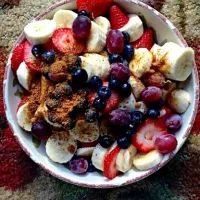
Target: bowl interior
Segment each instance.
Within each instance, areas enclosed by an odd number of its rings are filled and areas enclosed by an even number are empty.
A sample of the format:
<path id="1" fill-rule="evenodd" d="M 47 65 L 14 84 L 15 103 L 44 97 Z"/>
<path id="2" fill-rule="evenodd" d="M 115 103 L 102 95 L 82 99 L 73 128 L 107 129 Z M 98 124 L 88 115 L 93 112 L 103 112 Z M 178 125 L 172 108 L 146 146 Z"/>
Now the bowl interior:
<path id="1" fill-rule="evenodd" d="M 190 107 L 182 116 L 184 122 L 182 127 L 176 134 L 178 141 L 178 146 L 174 152 L 169 155 L 166 155 L 158 167 L 150 170 L 141 172 L 135 169 L 134 168 L 127 173 L 109 181 L 99 173 L 88 173 L 84 175 L 77 175 L 72 173 L 63 165 L 52 162 L 47 156 L 45 150 L 45 142 L 41 143 L 39 148 L 36 148 L 33 144 L 31 135 L 24 132 L 17 124 L 16 113 L 17 106 L 21 99 L 16 95 L 16 91 L 21 89 L 19 86 L 14 84 L 14 77 L 10 67 L 10 61 L 8 61 L 6 76 L 4 82 L 4 98 L 7 117 L 10 125 L 17 139 L 27 154 L 37 163 L 53 175 L 65 181 L 75 184 L 87 187 L 99 187 L 99 188 L 120 186 L 140 180 L 155 172 L 166 163 L 169 159 L 173 157 L 183 144 L 187 137 L 191 128 L 195 115 L 195 105 L 197 106 L 198 95 L 196 91 L 198 87 L 197 77 L 195 75 L 195 69 L 183 87 L 190 93 L 192 101 Z M 156 11 L 155 10 L 140 2 L 132 0 L 132 1 L 127 0 L 123 1 L 117 0 L 115 1 L 122 6 L 127 12 L 137 14 L 145 18 L 148 25 L 156 30 L 158 44 L 162 44 L 163 42 L 170 41 L 174 42 L 182 46 L 186 46 L 186 44 L 182 38 L 176 31 L 173 25 Z M 55 12 L 57 10 L 61 8 L 66 9 L 74 9 L 76 6 L 74 1 L 64 1 L 56 4 L 38 17 L 37 20 L 41 18 L 51 18 Z M 21 42 L 24 38 L 23 33 L 16 44 Z"/>

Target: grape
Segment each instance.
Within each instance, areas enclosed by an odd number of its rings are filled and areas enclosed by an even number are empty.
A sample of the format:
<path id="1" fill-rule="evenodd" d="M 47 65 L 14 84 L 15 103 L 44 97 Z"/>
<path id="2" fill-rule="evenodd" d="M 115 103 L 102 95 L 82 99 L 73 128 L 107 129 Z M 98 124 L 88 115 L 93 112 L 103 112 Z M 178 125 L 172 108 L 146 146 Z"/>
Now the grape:
<path id="1" fill-rule="evenodd" d="M 128 80 L 130 76 L 130 72 L 129 68 L 128 68 L 121 63 L 113 63 L 111 66 L 111 71 L 110 73 L 113 78 L 118 80 L 120 81 L 124 81 L 124 82 L 128 81 Z"/>
<path id="2" fill-rule="evenodd" d="M 180 128 L 182 124 L 182 120 L 180 116 L 177 114 L 172 114 L 165 120 L 165 124 L 166 126 L 169 130 L 176 130 Z"/>
<path id="3" fill-rule="evenodd" d="M 110 121 L 112 125 L 119 126 L 128 126 L 128 124 L 129 124 L 131 120 L 131 116 L 130 115 L 127 111 L 119 109 L 115 109 L 117 110 L 113 110 L 110 114 Z"/>
<path id="4" fill-rule="evenodd" d="M 72 31 L 75 38 L 80 39 L 86 39 L 90 34 L 91 25 L 91 21 L 88 17 L 81 15 L 82 16 L 78 16 L 74 21 L 72 27 Z"/>
<path id="5" fill-rule="evenodd" d="M 50 125 L 44 122 L 34 122 L 32 126 L 32 127 L 31 131 L 34 136 L 41 140 L 47 140 L 51 134 L 52 133 L 51 130 Z"/>
<path id="6" fill-rule="evenodd" d="M 162 95 L 162 92 L 160 88 L 154 86 L 150 86 L 146 88 L 142 91 L 141 96 L 141 100 L 145 102 L 146 103 L 151 103 L 156 101 L 160 99 Z"/>
<path id="7" fill-rule="evenodd" d="M 156 72 L 154 73 L 149 75 L 147 79 L 147 85 L 150 86 L 155 86 L 161 88 L 164 86 L 165 82 L 165 78 L 162 73 L 158 72 Z"/>
<path id="8" fill-rule="evenodd" d="M 49 72 L 48 75 L 48 76 L 50 79 L 52 81 L 56 83 L 61 82 L 66 79 L 66 74 L 62 73 Z"/>
<path id="9" fill-rule="evenodd" d="M 160 153 L 167 154 L 175 150 L 177 145 L 177 141 L 176 137 L 171 134 L 164 134 L 166 135 L 162 135 L 156 138 L 155 145 L 155 147 Z"/>
<path id="10" fill-rule="evenodd" d="M 111 30 L 108 34 L 106 42 L 108 52 L 111 54 L 121 54 L 123 50 L 124 46 L 124 38 L 122 32 L 118 30 Z"/>
<path id="11" fill-rule="evenodd" d="M 72 160 L 69 162 L 69 164 L 70 170 L 74 173 L 78 174 L 82 174 L 86 173 L 88 168 L 88 164 L 87 160 L 86 160 L 82 158 L 77 158 Z"/>

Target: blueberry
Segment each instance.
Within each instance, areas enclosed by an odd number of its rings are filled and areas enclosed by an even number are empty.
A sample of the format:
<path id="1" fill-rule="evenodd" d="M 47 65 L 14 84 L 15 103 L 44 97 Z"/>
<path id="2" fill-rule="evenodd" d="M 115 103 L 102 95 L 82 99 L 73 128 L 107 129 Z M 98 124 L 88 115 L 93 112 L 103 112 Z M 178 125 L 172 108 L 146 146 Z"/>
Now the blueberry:
<path id="1" fill-rule="evenodd" d="M 126 60 L 130 61 L 132 58 L 134 54 L 134 47 L 133 49 L 132 45 L 125 45 L 123 51 L 123 56 Z"/>
<path id="2" fill-rule="evenodd" d="M 120 95 L 124 97 L 129 97 L 131 93 L 131 85 L 128 83 L 123 83 L 120 88 L 119 91 Z"/>
<path id="3" fill-rule="evenodd" d="M 94 165 L 93 165 L 91 160 L 88 160 L 88 167 L 87 171 L 89 172 L 93 172 L 97 171 L 97 170 Z"/>
<path id="4" fill-rule="evenodd" d="M 85 16 L 89 18 L 90 18 L 90 13 L 86 10 L 82 10 L 78 12 L 78 16 Z"/>
<path id="5" fill-rule="evenodd" d="M 105 135 L 101 137 L 100 140 L 100 144 L 103 148 L 107 148 L 111 146 L 113 143 L 114 142 L 111 136 Z"/>
<path id="6" fill-rule="evenodd" d="M 93 122 L 97 121 L 99 117 L 99 113 L 95 111 L 92 109 L 88 109 L 87 111 L 86 109 L 85 116 L 85 120 L 88 122 Z"/>
<path id="7" fill-rule="evenodd" d="M 131 137 L 127 136 L 121 136 L 117 138 L 117 143 L 119 147 L 123 149 L 127 149 L 131 144 Z"/>
<path id="8" fill-rule="evenodd" d="M 55 55 L 53 51 L 46 51 L 48 52 L 44 52 L 42 55 L 42 60 L 46 62 L 47 63 L 53 63 L 55 60 Z"/>
<path id="9" fill-rule="evenodd" d="M 135 125 L 139 125 L 143 123 L 145 121 L 145 117 L 144 113 L 143 113 L 139 111 L 135 111 L 131 113 L 131 117 L 132 121 Z"/>
<path id="10" fill-rule="evenodd" d="M 93 103 L 93 107 L 97 109 L 98 110 L 102 110 L 106 108 L 106 103 L 103 99 L 99 98 L 96 98 Z"/>
<path id="11" fill-rule="evenodd" d="M 152 108 L 161 109 L 164 105 L 165 107 L 165 102 L 161 97 L 160 99 L 156 101 L 152 104 L 151 105 Z"/>
<path id="12" fill-rule="evenodd" d="M 124 40 L 125 44 L 129 44 L 130 40 L 130 36 L 128 32 L 122 32 L 123 36 L 124 36 Z"/>
<path id="13" fill-rule="evenodd" d="M 125 130 L 124 135 L 129 136 L 130 136 L 130 137 L 134 135 L 137 131 L 136 127 L 134 125 L 130 124 L 128 128 Z"/>
<path id="14" fill-rule="evenodd" d="M 118 62 L 122 62 L 123 60 L 122 56 L 118 54 L 110 54 L 109 56 L 109 60 L 110 64 Z"/>
<path id="15" fill-rule="evenodd" d="M 127 60 L 123 59 L 122 64 L 127 67 L 129 67 L 129 64 Z"/>
<path id="16" fill-rule="evenodd" d="M 77 58 L 74 64 L 75 66 L 79 66 L 80 68 L 82 61 L 80 57 L 77 57 Z"/>
<path id="17" fill-rule="evenodd" d="M 108 99 L 111 95 L 111 89 L 110 88 L 106 86 L 103 86 L 99 88 L 97 92 L 99 97 L 103 99 Z"/>
<path id="18" fill-rule="evenodd" d="M 154 118 L 158 118 L 160 115 L 160 111 L 156 109 L 152 108 L 150 108 L 149 110 L 148 108 L 146 115 L 147 113 L 147 117 Z"/>
<path id="19" fill-rule="evenodd" d="M 86 83 L 88 78 L 88 74 L 87 74 L 86 70 L 85 70 L 81 68 L 77 68 L 73 70 L 72 75 L 72 80 L 73 86 L 77 88 L 77 87 L 80 88 L 78 87 L 83 87 L 85 83 Z"/>
<path id="20" fill-rule="evenodd" d="M 109 82 L 109 87 L 114 90 L 119 90 L 119 89 L 121 85 L 120 81 L 116 79 L 111 78 Z"/>
<path id="21" fill-rule="evenodd" d="M 32 54 L 37 58 L 41 58 L 43 53 L 44 53 L 44 47 L 41 45 L 34 45 L 32 49 Z"/>
<path id="22" fill-rule="evenodd" d="M 102 86 L 103 83 L 101 79 L 97 76 L 93 76 L 90 80 L 89 84 L 90 88 L 95 89 L 97 89 Z"/>

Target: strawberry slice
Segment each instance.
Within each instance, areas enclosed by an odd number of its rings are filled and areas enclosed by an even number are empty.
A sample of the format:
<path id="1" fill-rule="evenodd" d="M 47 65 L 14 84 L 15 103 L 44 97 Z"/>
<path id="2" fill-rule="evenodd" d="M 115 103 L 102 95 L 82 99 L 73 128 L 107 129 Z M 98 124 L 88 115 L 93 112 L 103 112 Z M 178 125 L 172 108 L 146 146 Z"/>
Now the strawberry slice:
<path id="1" fill-rule="evenodd" d="M 161 135 L 168 134 L 167 129 L 162 119 L 147 119 L 143 124 L 139 126 L 137 132 L 132 138 L 132 143 L 138 150 L 146 153 L 150 151 L 155 149 L 155 145 L 154 145 L 156 138 L 160 136 Z"/>
<path id="2" fill-rule="evenodd" d="M 47 43 L 43 44 L 45 50 L 48 51 L 52 51 L 53 50 L 53 46 L 52 39 L 50 38 Z"/>
<path id="3" fill-rule="evenodd" d="M 16 46 L 16 47 L 13 52 L 11 59 L 11 68 L 14 74 L 16 74 L 16 72 L 20 64 L 23 62 L 24 58 L 24 42 L 20 44 Z"/>
<path id="4" fill-rule="evenodd" d="M 32 49 L 33 45 L 27 41 L 26 41 L 24 45 L 24 61 L 29 69 L 30 69 L 32 74 L 40 73 L 42 72 L 43 62 L 42 62 L 32 54 Z"/>
<path id="5" fill-rule="evenodd" d="M 19 109 L 19 108 L 27 102 L 29 97 L 28 95 L 24 96 L 23 96 L 17 108 L 17 112 Z"/>
<path id="6" fill-rule="evenodd" d="M 132 46 L 137 49 L 140 48 L 147 48 L 149 50 L 152 48 L 154 39 L 153 36 L 153 31 L 150 27 L 149 29 L 145 30 L 143 34 L 140 39 L 137 40 L 131 43 Z"/>
<path id="7" fill-rule="evenodd" d="M 160 109 L 160 120 L 161 118 L 164 122 L 172 113 L 172 111 L 168 108 L 164 106 Z"/>
<path id="8" fill-rule="evenodd" d="M 117 156 L 120 151 L 120 149 L 117 145 L 109 154 L 108 153 L 104 159 L 104 176 L 109 179 L 110 179 L 110 180 L 115 178 L 119 173 L 118 169 L 117 171 L 116 162 Z"/>
<path id="9" fill-rule="evenodd" d="M 109 13 L 110 20 L 112 29 L 119 29 L 126 25 L 128 23 L 129 19 L 129 18 L 124 12 L 121 7 L 118 6 L 118 5 L 115 5 L 111 6 Z"/>
<path id="10" fill-rule="evenodd" d="M 93 101 L 96 100 L 94 99 L 98 97 L 97 92 L 94 90 L 90 90 L 87 97 L 88 101 L 90 104 L 91 106 L 93 103 Z"/>
<path id="11" fill-rule="evenodd" d="M 112 92 L 110 98 L 106 100 L 106 108 L 104 110 L 104 114 L 107 114 L 116 108 L 117 108 L 117 107 L 119 103 L 119 96 L 117 92 L 113 91 Z"/>
<path id="12" fill-rule="evenodd" d="M 72 30 L 68 28 L 60 28 L 55 31 L 54 32 L 52 36 L 52 40 L 54 48 L 59 52 L 65 54 L 71 53 L 72 54 L 78 54 L 82 52 L 84 50 L 85 46 L 84 41 L 82 40 L 76 40 L 73 36 Z"/>

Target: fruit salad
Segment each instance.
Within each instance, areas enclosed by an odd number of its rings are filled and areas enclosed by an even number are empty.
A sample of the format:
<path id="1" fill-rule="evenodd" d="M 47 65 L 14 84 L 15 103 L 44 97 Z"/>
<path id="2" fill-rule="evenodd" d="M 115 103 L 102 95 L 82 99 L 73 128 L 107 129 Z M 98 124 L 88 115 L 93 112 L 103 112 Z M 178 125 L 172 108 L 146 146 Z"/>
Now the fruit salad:
<path id="1" fill-rule="evenodd" d="M 80 174 L 95 172 L 102 172 L 106 178 L 111 179 L 132 169 L 139 170 L 148 170 L 156 166 L 162 161 L 163 157 L 176 149 L 178 142 L 176 138 L 176 133 L 182 126 L 182 114 L 190 107 L 191 98 L 188 92 L 179 86 L 179 82 L 185 82 L 191 74 L 194 57 L 194 51 L 189 47 L 182 47 L 172 42 L 167 42 L 163 45 L 158 44 L 155 37 L 153 28 L 144 26 L 142 19 L 137 14 L 128 14 L 118 5 L 109 0 L 93 0 L 89 1 L 77 0 L 77 11 L 59 9 L 54 15 L 52 19 L 45 19 L 29 23 L 24 29 L 25 39 L 22 43 L 17 45 L 13 51 L 11 59 L 11 68 L 20 85 L 24 88 L 25 92 L 16 112 L 18 124 L 27 134 L 31 134 L 38 139 L 45 141 L 46 155 L 53 161 L 67 166 L 73 173 Z"/>

